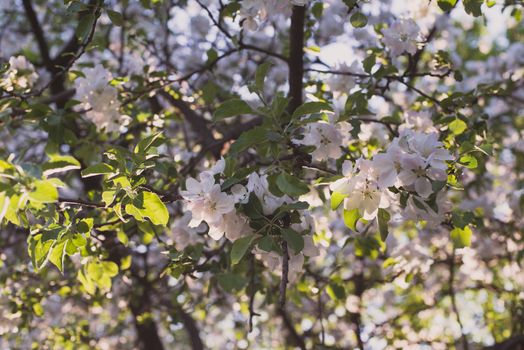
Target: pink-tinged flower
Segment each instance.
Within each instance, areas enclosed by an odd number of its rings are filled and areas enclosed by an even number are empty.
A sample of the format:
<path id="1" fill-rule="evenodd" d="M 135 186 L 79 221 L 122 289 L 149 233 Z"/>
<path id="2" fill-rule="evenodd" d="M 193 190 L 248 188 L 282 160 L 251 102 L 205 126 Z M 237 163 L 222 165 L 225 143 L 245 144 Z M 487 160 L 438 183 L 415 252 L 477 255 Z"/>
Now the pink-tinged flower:
<path id="1" fill-rule="evenodd" d="M 330 189 L 333 191 L 347 196 L 344 200 L 344 209 L 349 210 L 358 209 L 360 214 L 365 220 L 370 220 L 375 218 L 379 208 L 385 208 L 389 207 L 389 201 L 383 189 L 380 188 L 377 181 L 378 176 L 371 161 L 367 160 L 361 160 L 357 162 L 359 172 L 350 178 L 346 177 L 338 180 L 331 184 Z"/>
<path id="2" fill-rule="evenodd" d="M 343 154 L 341 147 L 347 146 L 352 128 L 350 124 L 346 122 L 341 122 L 333 124 L 323 121 L 312 123 L 310 123 L 305 127 L 304 138 L 300 140 L 295 139 L 292 141 L 296 144 L 317 147 L 311 154 L 314 160 L 318 160 L 321 161 L 329 159 L 339 159 Z"/>
<path id="3" fill-rule="evenodd" d="M 420 32 L 420 27 L 411 19 L 400 19 L 392 24 L 390 27 L 382 30 L 383 38 L 384 43 L 390 51 L 392 56 L 397 56 L 405 52 L 412 54 L 416 54 L 418 47 L 417 43 Z"/>

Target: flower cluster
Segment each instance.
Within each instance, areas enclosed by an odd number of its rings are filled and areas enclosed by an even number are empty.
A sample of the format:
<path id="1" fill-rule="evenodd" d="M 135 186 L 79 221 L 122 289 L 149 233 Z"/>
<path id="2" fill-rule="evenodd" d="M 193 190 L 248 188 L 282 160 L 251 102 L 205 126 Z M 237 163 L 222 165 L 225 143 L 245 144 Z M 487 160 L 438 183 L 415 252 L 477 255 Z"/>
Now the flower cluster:
<path id="1" fill-rule="evenodd" d="M 222 158 L 210 170 L 202 172 L 198 175 L 198 179 L 190 178 L 186 179 L 186 190 L 181 192 L 186 204 L 187 213 L 191 213 L 191 217 L 185 217 L 185 220 L 175 227 L 173 231 L 180 247 L 184 247 L 197 241 L 197 232 L 201 231 L 200 225 L 204 222 L 209 226 L 208 235 L 217 241 L 224 236 L 230 241 L 234 241 L 244 236 L 256 233 L 250 226 L 248 217 L 236 210 L 240 207 L 235 205 L 247 204 L 253 194 L 261 205 L 262 214 L 267 216 L 275 214 L 281 206 L 294 202 L 288 195 L 276 196 L 269 189 L 268 175 L 254 172 L 248 176 L 246 185 L 236 184 L 226 191 L 222 190 L 223 181 L 221 176 L 225 167 L 225 162 Z M 290 246 L 289 251 L 290 258 L 289 265 L 290 282 L 294 280 L 302 270 L 305 257 L 313 257 L 319 254 L 318 250 L 313 243 L 314 219 L 306 212 L 301 212 L 301 223 L 292 223 L 289 228 L 302 235 L 304 242 L 304 248 L 300 251 L 294 251 Z M 278 272 L 282 265 L 282 255 L 274 251 L 268 251 L 255 247 L 252 252 L 260 259 L 274 272 Z M 189 229 L 182 228 L 186 223 Z"/>
<path id="2" fill-rule="evenodd" d="M 385 153 L 380 153 L 374 156 L 372 160 L 358 160 L 355 167 L 347 161 L 343 164 L 343 177 L 330 185 L 331 190 L 347 196 L 344 205 L 347 210 L 358 209 L 363 218 L 369 220 L 375 217 L 379 208 L 387 208 L 390 203 L 388 199 L 391 195 L 387 188 L 392 187 L 402 188 L 414 196 L 420 198 L 422 202 L 427 199 L 434 193 L 433 182 L 445 182 L 447 178 L 448 161 L 453 159 L 448 150 L 444 148 L 436 133 L 422 133 L 406 129 L 388 147 Z"/>
<path id="3" fill-rule="evenodd" d="M 405 52 L 411 54 L 415 54 L 418 48 L 418 41 L 420 34 L 420 29 L 416 22 L 411 19 L 400 19 L 392 24 L 390 27 L 382 30 L 382 34 L 384 35 L 383 42 L 390 51 L 392 56 L 397 56 Z"/>
<path id="4" fill-rule="evenodd" d="M 193 215 L 188 226 L 193 228 L 198 227 L 202 222 L 206 222 L 209 227 L 209 234 L 213 239 L 218 240 L 225 235 L 227 239 L 233 241 L 252 231 L 249 226 L 246 218 L 242 215 L 237 213 L 235 209 L 235 203 L 245 202 L 247 198 L 246 189 L 241 185 L 236 185 L 231 188 L 231 195 L 222 190 L 220 182 L 215 179 L 215 176 L 223 172 L 225 167 L 225 162 L 222 158 L 215 166 L 208 171 L 201 172 L 197 179 L 189 177 L 186 181 L 186 190 L 181 193 L 186 201 L 187 209 Z"/>
<path id="5" fill-rule="evenodd" d="M 349 94 L 350 90 L 356 86 L 357 82 L 356 77 L 361 74 L 365 74 L 360 65 L 357 61 L 353 61 L 350 65 L 343 63 L 338 64 L 336 70 L 340 74 L 333 74 L 327 79 L 327 84 L 336 97 L 341 94 Z"/>
<path id="6" fill-rule="evenodd" d="M 14 57 L 14 56 L 9 59 L 9 68 L 4 73 L 0 81 L 0 88 L 12 93 L 12 91 L 27 92 L 32 87 L 38 78 L 38 74 L 36 73 L 33 65 L 23 56 Z"/>
<path id="7" fill-rule="evenodd" d="M 298 6 L 305 6 L 308 2 L 308 0 L 245 0 L 241 2 L 240 15 L 242 25 L 244 29 L 252 31 L 258 30 L 259 22 L 265 21 L 270 16 L 278 14 L 291 15 L 291 10 L 293 5 Z"/>
<path id="8" fill-rule="evenodd" d="M 303 139 L 294 139 L 293 143 L 300 145 L 310 146 L 314 146 L 315 150 L 311 154 L 313 159 L 321 161 L 329 159 L 339 159 L 343 154 L 341 147 L 347 146 L 350 138 L 350 131 L 352 130 L 352 126 L 346 122 L 340 122 L 318 121 L 319 122 L 309 123 L 305 127 Z"/>
<path id="9" fill-rule="evenodd" d="M 113 79 L 111 72 L 99 64 L 92 68 L 84 69 L 83 73 L 86 77 L 80 77 L 75 80 L 76 96 L 81 103 L 81 107 L 86 111 L 86 117 L 95 124 L 98 130 L 105 130 L 105 132 L 114 132 L 118 131 L 129 122 L 128 117 L 120 114 L 119 110 L 118 93 L 117 89 L 108 83 Z"/>

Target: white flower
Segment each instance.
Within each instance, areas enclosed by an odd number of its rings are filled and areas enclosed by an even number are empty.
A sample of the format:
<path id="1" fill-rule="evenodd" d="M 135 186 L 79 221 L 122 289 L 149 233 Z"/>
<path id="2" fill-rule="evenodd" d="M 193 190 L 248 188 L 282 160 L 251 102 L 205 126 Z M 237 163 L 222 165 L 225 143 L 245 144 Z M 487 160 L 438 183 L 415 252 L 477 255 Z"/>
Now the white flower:
<path id="1" fill-rule="evenodd" d="M 101 65 L 97 65 L 93 68 L 88 68 L 83 71 L 85 77 L 80 77 L 75 80 L 76 95 L 78 100 L 82 102 L 81 107 L 86 111 L 86 117 L 95 124 L 98 130 L 104 130 L 107 132 L 114 132 L 118 131 L 129 122 L 129 117 L 121 115 L 119 111 L 118 93 L 115 87 L 109 85 L 109 81 L 113 79 L 112 74 Z"/>
<path id="2" fill-rule="evenodd" d="M 512 220 L 513 212 L 513 211 L 509 205 L 506 198 L 500 198 L 501 202 L 498 204 L 496 206 L 493 210 L 493 214 L 494 218 L 503 222 L 506 223 L 510 222 Z"/>
<path id="3" fill-rule="evenodd" d="M 413 152 L 417 153 L 426 159 L 427 164 L 431 166 L 433 169 L 446 170 L 448 166 L 446 161 L 454 160 L 448 150 L 444 149 L 442 142 L 438 141 L 438 137 L 437 133 L 431 133 L 427 134 L 414 132 L 411 132 L 403 135 L 406 139 L 408 148 Z"/>
<path id="4" fill-rule="evenodd" d="M 234 198 L 236 204 L 237 203 L 247 203 L 249 196 L 248 190 L 244 186 L 239 184 L 235 184 L 231 189 L 231 192 Z"/>
<path id="5" fill-rule="evenodd" d="M 336 93 L 336 95 L 341 94 L 348 94 L 356 85 L 356 77 L 351 75 L 341 74 L 333 74 L 327 79 L 327 84 L 332 92 Z M 364 73 L 360 65 L 357 61 L 354 61 L 349 67 L 346 63 L 342 63 L 338 64 L 337 71 L 340 72 L 359 74 L 364 74 Z"/>
<path id="6" fill-rule="evenodd" d="M 309 0 L 290 0 L 291 4 L 295 5 L 296 6 L 306 6 L 308 4 Z"/>
<path id="7" fill-rule="evenodd" d="M 217 240 L 221 238 L 225 234 L 226 238 L 231 241 L 234 241 L 246 235 L 253 233 L 253 231 L 249 225 L 248 219 L 244 216 L 237 213 L 233 210 L 225 214 L 218 223 L 210 226 L 209 234 L 213 239 Z"/>
<path id="8" fill-rule="evenodd" d="M 221 159 L 217 161 L 213 167 L 209 170 L 210 173 L 214 175 L 219 174 L 224 172 L 225 168 L 225 160 L 222 156 Z"/>
<path id="9" fill-rule="evenodd" d="M 432 188 L 431 183 L 426 176 L 426 161 L 421 156 L 415 154 L 405 155 L 402 158 L 402 169 L 399 174 L 399 179 L 404 188 L 414 184 L 416 192 L 422 197 L 427 198 L 432 192 Z"/>
<path id="10" fill-rule="evenodd" d="M 210 24 L 208 19 L 206 16 L 202 15 L 197 15 L 193 17 L 192 17 L 190 21 L 190 25 L 191 31 L 197 33 L 202 36 L 204 36 L 208 34 L 210 28 Z"/>
<path id="11" fill-rule="evenodd" d="M 421 111 L 417 112 L 413 111 L 408 111 L 406 114 L 406 119 L 405 124 L 401 125 L 401 129 L 406 128 L 412 129 L 419 132 L 428 133 L 436 132 L 438 130 L 434 126 L 432 121 L 430 111 Z"/>
<path id="12" fill-rule="evenodd" d="M 291 15 L 292 3 L 291 1 L 274 0 L 243 0 L 241 3 L 241 7 L 239 12 L 243 28 L 250 31 L 254 31 L 258 29 L 259 25 L 259 21 L 265 21 L 270 16 L 280 14 L 287 16 Z M 300 6 L 304 6 L 307 0 L 293 0 L 294 4 Z"/>
<path id="13" fill-rule="evenodd" d="M 17 90 L 24 92 L 28 91 L 34 84 L 38 78 L 38 74 L 36 73 L 33 65 L 23 56 L 14 57 L 14 56 L 9 59 L 9 67 L 0 79 L 0 88 L 9 92 Z"/>
<path id="14" fill-rule="evenodd" d="M 401 161 L 402 151 L 398 144 L 397 139 L 392 141 L 392 142 L 385 153 L 380 153 L 374 156 L 373 160 L 374 166 L 378 174 L 378 183 L 381 188 L 385 188 L 393 186 L 398 184 L 398 173 L 401 168 Z"/>
<path id="15" fill-rule="evenodd" d="M 360 160 L 358 163 L 359 172 L 351 177 L 345 177 L 336 181 L 329 186 L 331 190 L 347 196 L 344 200 L 344 209 L 349 210 L 358 209 L 360 214 L 364 219 L 369 220 L 375 218 L 379 208 L 385 208 L 389 207 L 389 201 L 384 191 L 379 186 L 377 181 L 378 175 L 373 167 L 373 164 L 368 160 Z"/>
<path id="16" fill-rule="evenodd" d="M 263 208 L 263 214 L 268 215 L 272 214 L 275 210 L 281 206 L 286 203 L 290 203 L 291 199 L 287 196 L 278 197 L 273 194 L 269 191 L 269 185 L 267 179 L 267 175 L 260 175 L 256 173 L 251 173 L 248 177 L 248 182 L 246 186 L 249 193 L 253 193 L 257 196 L 261 203 Z"/>
<path id="17" fill-rule="evenodd" d="M 405 52 L 412 54 L 416 53 L 418 48 L 417 43 L 419 37 L 420 27 L 411 19 L 400 19 L 392 24 L 390 27 L 382 30 L 384 44 L 389 48 L 392 56 L 397 56 Z"/>
<path id="18" fill-rule="evenodd" d="M 196 227 L 204 220 L 210 228 L 209 235 L 216 240 L 220 239 L 223 235 L 224 231 L 218 228 L 223 224 L 224 215 L 234 211 L 235 202 L 234 197 L 226 193 L 222 192 L 219 184 L 215 184 L 213 174 L 206 172 L 202 172 L 199 177 L 199 181 L 193 178 L 186 179 L 186 191 L 182 191 L 181 193 L 185 200 L 188 208 L 192 213 L 192 218 L 189 224 L 190 227 Z"/>
<path id="19" fill-rule="evenodd" d="M 204 232 L 205 228 L 203 224 L 195 228 L 188 227 L 191 220 L 191 212 L 185 212 L 183 216 L 178 220 L 174 224 L 172 228 L 172 232 L 175 243 L 178 250 L 184 250 L 187 246 L 196 244 L 201 241 L 201 237 L 197 232 Z"/>
<path id="20" fill-rule="evenodd" d="M 311 154 L 314 160 L 338 159 L 343 155 L 341 148 L 347 145 L 352 127 L 348 122 L 341 122 L 333 124 L 323 121 L 310 123 L 305 126 L 304 137 L 302 140 L 293 139 L 293 143 L 301 145 L 314 146 L 317 148 Z"/>

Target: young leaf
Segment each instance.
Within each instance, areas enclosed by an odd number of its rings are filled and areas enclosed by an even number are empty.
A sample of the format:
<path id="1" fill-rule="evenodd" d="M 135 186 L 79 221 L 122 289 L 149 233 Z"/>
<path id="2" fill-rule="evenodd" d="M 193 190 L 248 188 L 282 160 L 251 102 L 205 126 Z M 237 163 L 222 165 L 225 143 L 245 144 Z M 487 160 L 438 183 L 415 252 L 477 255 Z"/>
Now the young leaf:
<path id="1" fill-rule="evenodd" d="M 360 12 L 356 12 L 351 16 L 350 21 L 351 25 L 356 28 L 360 28 L 364 27 L 367 23 L 367 18 L 364 14 Z"/>
<path id="2" fill-rule="evenodd" d="M 256 236 L 254 235 L 249 235 L 251 236 L 246 236 L 238 239 L 234 241 L 232 246 L 231 253 L 231 263 L 234 265 L 238 263 L 243 257 L 246 253 Z"/>
<path id="3" fill-rule="evenodd" d="M 447 12 L 453 9 L 453 8 L 457 2 L 457 0 L 438 0 L 437 3 L 440 8 L 445 12 Z"/>
<path id="4" fill-rule="evenodd" d="M 482 3 L 483 5 L 483 0 L 464 0 L 464 6 L 465 10 L 467 13 L 477 17 L 482 15 L 481 8 Z"/>
<path id="5" fill-rule="evenodd" d="M 380 235 L 383 242 L 385 242 L 386 239 L 388 235 L 388 223 L 390 219 L 390 214 L 387 210 L 380 208 L 378 210 L 377 218 Z"/>
<path id="6" fill-rule="evenodd" d="M 134 153 L 139 154 L 146 154 L 149 149 L 154 146 L 157 146 L 161 144 L 161 140 L 160 142 L 156 141 L 162 136 L 162 132 L 159 132 L 154 134 L 147 137 L 139 142 L 136 146 L 134 150 Z"/>
<path id="7" fill-rule="evenodd" d="M 111 166 L 105 163 L 101 163 L 89 167 L 81 171 L 81 174 L 83 178 L 102 175 L 106 174 L 110 174 L 114 172 L 114 168 Z"/>
<path id="8" fill-rule="evenodd" d="M 465 154 L 467 155 L 463 155 L 459 160 L 460 164 L 461 164 L 470 169 L 474 169 L 477 168 L 478 164 L 477 158 L 470 154 Z"/>
<path id="9" fill-rule="evenodd" d="M 271 62 L 265 62 L 258 67 L 255 74 L 255 80 L 254 87 L 256 92 L 262 93 L 264 89 L 264 81 L 270 68 L 271 68 L 272 64 Z"/>
<path id="10" fill-rule="evenodd" d="M 67 240 L 65 240 L 60 243 L 54 245 L 49 255 L 49 261 L 55 265 L 59 270 L 61 272 L 63 272 L 65 255 L 66 255 L 65 252 Z"/>
<path id="11" fill-rule="evenodd" d="M 84 41 L 90 33 L 95 23 L 96 18 L 94 14 L 90 13 L 88 13 L 81 18 L 78 26 L 76 30 L 76 35 L 80 40 Z"/>
<path id="12" fill-rule="evenodd" d="M 47 161 L 42 167 L 44 177 L 47 177 L 53 174 L 73 170 L 80 169 L 80 164 L 78 160 L 71 156 L 53 155 L 48 163 Z"/>
<path id="13" fill-rule="evenodd" d="M 116 11 L 110 10 L 108 8 L 107 12 L 108 16 L 113 24 L 117 26 L 123 26 L 124 24 L 124 19 L 122 14 Z"/>
<path id="14" fill-rule="evenodd" d="M 345 225 L 349 228 L 354 231 L 356 231 L 356 224 L 360 216 L 358 208 L 354 208 L 356 209 L 348 210 L 344 209 L 343 218 Z"/>
<path id="15" fill-rule="evenodd" d="M 332 111 L 332 108 L 328 103 L 324 102 L 307 102 L 297 108 L 293 114 L 293 118 L 299 117 L 305 115 L 323 112 L 324 111 Z"/>
<path id="16" fill-rule="evenodd" d="M 239 99 L 232 99 L 221 104 L 216 110 L 213 117 L 217 121 L 222 120 L 231 117 L 239 115 L 253 113 L 253 109 L 244 101 Z"/>
<path id="17" fill-rule="evenodd" d="M 42 203 L 55 203 L 58 199 L 58 192 L 55 186 L 50 181 L 46 180 L 38 180 L 34 182 L 35 188 L 32 192 L 29 193 L 29 200 L 33 202 Z"/>
<path id="18" fill-rule="evenodd" d="M 467 128 L 467 124 L 463 121 L 462 120 L 457 118 L 448 125 L 450 131 L 455 135 L 459 135 L 463 133 Z"/>
<path id="19" fill-rule="evenodd" d="M 332 192 L 331 199 L 331 208 L 332 210 L 336 210 L 347 196 L 337 192 Z"/>
<path id="20" fill-rule="evenodd" d="M 267 130 L 262 127 L 256 127 L 246 132 L 242 133 L 240 137 L 234 142 L 230 149 L 230 154 L 235 155 L 255 145 L 260 144 L 266 140 L 267 134 Z"/>
<path id="21" fill-rule="evenodd" d="M 465 226 L 463 230 L 462 228 L 456 227 L 450 232 L 451 238 L 456 249 L 467 247 L 470 246 L 471 242 L 471 238 L 472 232 L 469 226 Z"/>
<path id="22" fill-rule="evenodd" d="M 133 216 L 137 221 L 144 221 L 144 218 L 148 218 L 154 225 L 159 225 L 166 226 L 169 219 L 169 213 L 165 205 L 158 196 L 156 193 L 145 191 L 139 194 L 133 201 L 125 206 L 126 213 Z"/>

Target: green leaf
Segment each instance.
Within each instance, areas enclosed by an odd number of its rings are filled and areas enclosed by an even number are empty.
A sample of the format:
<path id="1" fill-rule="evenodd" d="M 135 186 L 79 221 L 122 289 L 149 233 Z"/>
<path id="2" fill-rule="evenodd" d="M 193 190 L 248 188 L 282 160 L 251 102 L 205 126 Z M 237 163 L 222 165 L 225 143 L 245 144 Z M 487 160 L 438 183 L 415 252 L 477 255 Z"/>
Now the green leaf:
<path id="1" fill-rule="evenodd" d="M 104 274 L 110 276 L 108 277 L 113 277 L 117 275 L 118 273 L 118 265 L 115 263 L 111 261 L 104 261 L 101 263 L 104 270 Z"/>
<path id="2" fill-rule="evenodd" d="M 453 9 L 457 2 L 457 0 L 438 0 L 437 5 L 445 12 L 447 12 Z"/>
<path id="3" fill-rule="evenodd" d="M 159 132 L 149 136 L 142 140 L 135 146 L 134 153 L 139 154 L 146 154 L 148 150 L 152 147 L 156 147 L 162 144 L 163 140 L 159 139 L 162 135 L 162 132 Z"/>
<path id="4" fill-rule="evenodd" d="M 304 194 L 309 193 L 309 187 L 298 178 L 286 173 L 281 173 L 276 180 L 276 184 L 282 192 L 291 196 L 299 196 Z"/>
<path id="5" fill-rule="evenodd" d="M 275 241 L 272 236 L 268 235 L 263 237 L 257 242 L 258 249 L 259 248 L 264 251 L 269 252 L 273 251 L 279 253 L 277 254 L 282 254 L 282 251 L 279 244 Z"/>
<path id="6" fill-rule="evenodd" d="M 54 245 L 49 255 L 49 261 L 55 265 L 59 270 L 61 272 L 63 272 L 65 255 L 66 246 L 67 240 L 65 240 L 55 245 Z"/>
<path id="7" fill-rule="evenodd" d="M 56 188 L 52 182 L 48 180 L 38 180 L 34 182 L 35 189 L 29 193 L 29 200 L 33 202 L 42 203 L 55 203 L 58 199 L 58 192 Z"/>
<path id="8" fill-rule="evenodd" d="M 332 210 L 336 210 L 347 196 L 347 195 L 342 194 L 337 192 L 332 192 L 331 197 L 331 208 Z"/>
<path id="9" fill-rule="evenodd" d="M 249 196 L 249 199 L 247 203 L 243 205 L 243 210 L 245 215 L 246 214 L 250 219 L 254 220 L 259 219 L 264 217 L 263 212 L 263 208 L 258 197 L 257 197 L 255 193 L 251 192 Z"/>
<path id="10" fill-rule="evenodd" d="M 103 277 L 104 273 L 104 268 L 100 262 L 96 261 L 92 261 L 87 264 L 87 268 L 86 269 L 88 277 L 94 281 L 98 281 Z"/>
<path id="11" fill-rule="evenodd" d="M 105 163 L 101 163 L 89 167 L 81 171 L 81 176 L 84 178 L 95 176 L 114 173 L 115 169 L 113 167 Z"/>
<path id="12" fill-rule="evenodd" d="M 44 177 L 47 177 L 52 174 L 73 170 L 80 169 L 81 166 L 78 160 L 71 156 L 55 155 L 50 156 L 50 161 L 43 164 L 42 168 Z"/>
<path id="13" fill-rule="evenodd" d="M 124 24 L 124 19 L 122 14 L 116 11 L 111 10 L 107 9 L 107 14 L 113 24 L 117 26 L 123 26 Z"/>
<path id="14" fill-rule="evenodd" d="M 456 227 L 450 232 L 451 238 L 456 249 L 457 248 L 462 248 L 470 246 L 471 242 L 471 238 L 472 232 L 469 226 L 465 226 L 463 229 Z"/>
<path id="15" fill-rule="evenodd" d="M 233 100 L 226 101 L 219 106 L 216 110 L 213 117 L 217 121 L 225 119 L 231 117 L 239 115 L 253 113 L 253 109 L 244 101 L 239 99 L 231 99 Z"/>
<path id="16" fill-rule="evenodd" d="M 235 155 L 255 145 L 260 144 L 266 141 L 267 134 L 267 130 L 262 127 L 256 127 L 246 132 L 242 133 L 240 137 L 234 142 L 230 149 L 230 154 Z"/>
<path id="17" fill-rule="evenodd" d="M 452 222 L 454 226 L 463 229 L 474 220 L 475 216 L 472 212 L 465 212 L 458 210 L 454 210 L 452 213 Z"/>
<path id="18" fill-rule="evenodd" d="M 463 133 L 467 128 L 467 124 L 463 121 L 462 120 L 457 118 L 448 125 L 450 131 L 455 135 L 459 135 Z"/>
<path id="19" fill-rule="evenodd" d="M 344 286 L 340 284 L 336 283 L 329 283 L 326 290 L 327 294 L 331 297 L 332 300 L 342 300 L 346 298 L 346 292 Z"/>
<path id="20" fill-rule="evenodd" d="M 311 11 L 316 19 L 318 20 L 321 18 L 323 11 L 323 3 L 319 2 L 313 4 Z"/>
<path id="21" fill-rule="evenodd" d="M 348 210 L 344 209 L 343 218 L 345 225 L 349 228 L 354 231 L 356 231 L 356 224 L 358 220 L 361 216 L 360 216 L 358 208 L 354 208 L 356 209 Z"/>
<path id="22" fill-rule="evenodd" d="M 238 263 L 243 257 L 244 256 L 251 245 L 251 244 L 256 237 L 255 235 L 249 235 L 251 236 L 246 236 L 238 239 L 234 241 L 232 246 L 231 253 L 231 263 L 234 265 Z"/>
<path id="23" fill-rule="evenodd" d="M 32 308 L 35 315 L 39 317 L 43 315 L 44 313 L 44 309 L 40 303 L 36 303 L 32 305 Z"/>
<path id="24" fill-rule="evenodd" d="M 296 254 L 297 254 L 303 250 L 304 246 L 304 240 L 301 234 L 291 229 L 288 228 L 284 228 L 281 230 L 282 236 L 287 243 L 289 247 L 291 247 L 295 253 Z"/>
<path id="25" fill-rule="evenodd" d="M 3 219 L 6 215 L 9 208 L 10 201 L 10 197 L 7 196 L 5 192 L 0 192 L 0 224 L 1 224 Z"/>
<path id="26" fill-rule="evenodd" d="M 268 72 L 272 65 L 272 63 L 270 62 L 266 62 L 258 66 L 258 67 L 255 73 L 255 77 L 254 90 L 260 93 L 263 93 L 264 89 L 264 82 Z"/>
<path id="27" fill-rule="evenodd" d="M 306 115 L 323 112 L 324 111 L 333 111 L 331 106 L 328 103 L 324 102 L 306 102 L 297 108 L 294 112 L 292 117 L 294 118 Z"/>
<path id="28" fill-rule="evenodd" d="M 128 214 L 133 216 L 137 221 L 144 221 L 144 218 L 148 218 L 153 224 L 158 225 L 166 226 L 169 219 L 169 214 L 165 205 L 158 196 L 157 194 L 145 191 L 139 194 L 130 204 L 126 204 L 125 209 Z"/>
<path id="29" fill-rule="evenodd" d="M 364 14 L 360 12 L 356 12 L 351 16 L 350 21 L 353 27 L 357 28 L 361 28 L 365 26 L 367 23 L 367 18 Z"/>
<path id="30" fill-rule="evenodd" d="M 377 218 L 380 235 L 381 238 L 383 242 L 385 242 L 388 235 L 388 223 L 390 219 L 390 213 L 386 210 L 382 208 L 379 208 L 378 211 Z"/>
<path id="31" fill-rule="evenodd" d="M 483 0 L 464 0 L 463 2 L 466 13 L 470 14 L 476 17 L 480 16 L 482 15 L 481 8 L 482 3 L 483 5 Z"/>
<path id="32" fill-rule="evenodd" d="M 477 158 L 470 154 L 466 154 L 461 157 L 460 156 L 459 163 L 470 169 L 474 169 L 477 168 L 478 164 Z"/>
<path id="33" fill-rule="evenodd" d="M 230 292 L 234 291 L 235 290 L 239 290 L 243 288 L 247 281 L 248 280 L 244 277 L 230 272 L 228 273 L 217 274 L 217 279 L 219 284 L 225 291 Z"/>
<path id="34" fill-rule="evenodd" d="M 83 16 L 80 20 L 78 26 L 76 30 L 76 36 L 83 41 L 85 40 L 90 33 L 95 23 L 96 18 L 94 14 L 90 13 L 88 13 Z"/>
<path id="35" fill-rule="evenodd" d="M 96 287 L 93 280 L 90 278 L 88 274 L 81 270 L 79 270 L 77 276 L 78 281 L 80 282 L 88 294 L 93 295 L 94 295 L 96 291 Z"/>
<path id="36" fill-rule="evenodd" d="M 376 62 L 376 56 L 373 54 L 371 54 L 371 55 L 365 58 L 363 62 L 363 66 L 366 73 L 370 73 Z"/>

